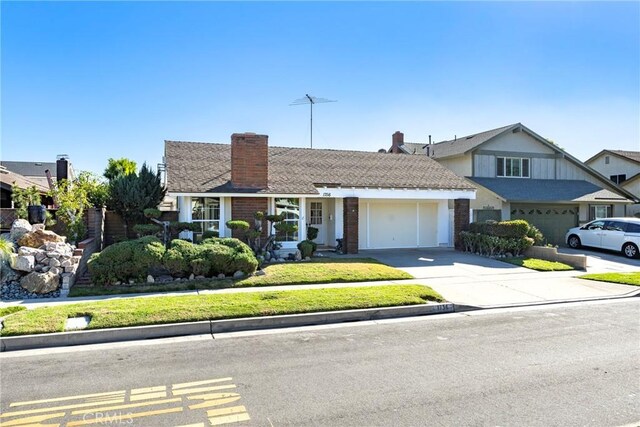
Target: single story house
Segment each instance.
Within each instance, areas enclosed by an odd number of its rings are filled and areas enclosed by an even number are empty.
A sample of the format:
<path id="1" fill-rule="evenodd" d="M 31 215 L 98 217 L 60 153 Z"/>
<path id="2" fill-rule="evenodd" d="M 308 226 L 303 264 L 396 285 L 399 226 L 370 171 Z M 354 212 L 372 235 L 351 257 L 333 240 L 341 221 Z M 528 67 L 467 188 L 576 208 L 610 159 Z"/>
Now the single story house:
<path id="1" fill-rule="evenodd" d="M 267 134 L 241 133 L 231 135 L 231 144 L 165 141 L 166 181 L 169 195 L 177 198 L 180 221 L 202 224 L 201 231 L 192 236 L 195 240 L 206 230 L 218 231 L 221 237 L 234 234 L 225 225 L 226 221 L 240 219 L 252 222 L 255 211 L 285 215 L 287 221 L 297 224 L 298 231 L 284 238 L 283 249 L 294 248 L 298 242 L 306 239 L 307 226 L 318 228 L 317 244 L 333 247 L 337 239 L 343 239 L 343 249 L 348 253 L 357 253 L 359 249 L 402 248 L 452 246 L 454 235 L 469 224 L 469 202 L 475 198 L 475 186 L 427 156 L 391 156 L 385 153 L 322 149 L 269 147 Z"/>
<path id="2" fill-rule="evenodd" d="M 571 155 L 555 144 L 520 123 L 516 123 L 487 131 L 435 143 L 407 143 L 400 131 L 394 135 L 389 153 L 410 154 L 414 157 L 430 157 L 459 176 L 465 178 L 478 189 L 477 196 L 471 203 L 472 221 L 523 219 L 537 226 L 543 233 L 549 243 L 563 244 L 566 231 L 570 228 L 601 217 L 625 216 L 629 206 L 638 201 L 636 196 Z"/>

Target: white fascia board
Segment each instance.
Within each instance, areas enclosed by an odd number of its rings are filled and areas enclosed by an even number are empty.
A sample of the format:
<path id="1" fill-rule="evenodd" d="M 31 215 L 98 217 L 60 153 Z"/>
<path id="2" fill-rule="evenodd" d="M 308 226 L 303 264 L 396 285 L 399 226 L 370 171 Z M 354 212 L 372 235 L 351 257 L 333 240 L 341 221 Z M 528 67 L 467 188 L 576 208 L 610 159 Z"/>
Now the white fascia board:
<path id="1" fill-rule="evenodd" d="M 318 194 L 276 194 L 254 193 L 194 193 L 172 192 L 168 192 L 167 195 L 172 196 L 207 197 L 241 197 L 264 198 L 295 198 L 318 197 Z"/>
<path id="2" fill-rule="evenodd" d="M 438 200 L 463 199 L 476 199 L 476 190 L 435 189 L 381 188 L 317 188 L 321 198 L 335 198 L 354 197 L 370 199 L 415 199 Z"/>

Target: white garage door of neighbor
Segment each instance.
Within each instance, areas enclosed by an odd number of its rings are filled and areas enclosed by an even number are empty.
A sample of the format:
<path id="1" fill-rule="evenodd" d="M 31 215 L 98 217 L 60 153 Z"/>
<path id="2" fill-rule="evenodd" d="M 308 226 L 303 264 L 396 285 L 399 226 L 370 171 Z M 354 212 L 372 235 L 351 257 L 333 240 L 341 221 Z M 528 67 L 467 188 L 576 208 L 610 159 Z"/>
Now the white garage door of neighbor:
<path id="1" fill-rule="evenodd" d="M 437 205 L 433 203 L 401 202 L 387 203 L 367 202 L 361 204 L 359 213 L 360 220 L 359 235 L 360 249 L 405 248 L 422 246 L 429 247 L 437 246 Z"/>

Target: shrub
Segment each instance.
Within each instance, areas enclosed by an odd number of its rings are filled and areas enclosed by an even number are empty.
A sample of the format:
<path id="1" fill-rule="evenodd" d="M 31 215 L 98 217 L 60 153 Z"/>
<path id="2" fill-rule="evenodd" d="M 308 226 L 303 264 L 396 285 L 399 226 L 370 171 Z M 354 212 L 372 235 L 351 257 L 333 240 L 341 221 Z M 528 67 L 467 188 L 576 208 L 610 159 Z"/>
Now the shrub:
<path id="1" fill-rule="evenodd" d="M 318 236 L 319 229 L 314 227 L 309 226 L 307 229 L 307 239 L 311 241 L 315 240 Z"/>
<path id="2" fill-rule="evenodd" d="M 161 212 L 159 209 L 153 208 L 148 208 L 143 210 L 143 213 L 146 218 L 150 218 L 157 219 L 161 216 Z"/>
<path id="3" fill-rule="evenodd" d="M 219 232 L 217 231 L 204 231 L 202 235 L 202 239 L 214 238 L 218 238 L 219 236 Z"/>
<path id="4" fill-rule="evenodd" d="M 227 275 L 231 275 L 237 270 L 234 270 L 233 260 L 236 253 L 233 249 L 227 246 L 219 244 L 205 246 L 203 250 L 203 255 L 206 256 L 210 263 L 212 275 L 217 275 L 221 273 Z"/>
<path id="5" fill-rule="evenodd" d="M 173 248 L 166 251 L 163 257 L 163 265 L 169 272 L 173 276 L 179 277 L 183 277 L 190 274 L 190 263 L 188 263 L 182 253 L 176 249 Z"/>
<path id="6" fill-rule="evenodd" d="M 544 236 L 540 230 L 534 225 L 530 224 L 529 229 L 526 235 L 528 237 L 534 240 L 534 245 L 539 245 L 543 243 L 544 241 Z"/>
<path id="7" fill-rule="evenodd" d="M 248 275 L 253 273 L 257 270 L 258 262 L 255 256 L 251 253 L 244 253 L 240 252 L 235 255 L 233 259 L 232 266 L 233 271 L 241 271 Z"/>
<path id="8" fill-rule="evenodd" d="M 165 249 L 161 242 L 155 237 L 148 236 L 139 239 L 121 242 L 109 246 L 99 253 L 93 254 L 89 260 L 88 267 L 94 283 L 112 284 L 118 281 L 127 281 L 131 279 L 138 280 L 143 280 L 147 275 L 150 269 L 159 267 L 163 264 L 163 260 L 165 253 Z"/>
<path id="9" fill-rule="evenodd" d="M 235 230 L 248 230 L 250 226 L 248 222 L 243 220 L 230 220 L 226 222 L 226 226 L 230 229 Z"/>
<path id="10" fill-rule="evenodd" d="M 173 221 L 169 223 L 169 227 L 172 233 L 177 234 L 178 234 L 183 231 L 198 231 L 200 228 L 200 224 L 196 223 L 195 223 Z"/>
<path id="11" fill-rule="evenodd" d="M 305 240 L 301 242 L 300 242 L 297 246 L 301 253 L 302 258 L 304 258 L 311 257 L 317 248 L 317 244 L 316 243 L 311 241 L 312 240 Z"/>
<path id="12" fill-rule="evenodd" d="M 197 258 L 191 261 L 191 265 L 193 274 L 197 276 L 209 276 L 211 269 L 211 263 L 209 259 L 205 258 Z"/>
<path id="13" fill-rule="evenodd" d="M 210 256 L 212 257 L 212 273 L 217 274 L 222 273 L 226 275 L 230 275 L 237 271 L 241 271 L 248 275 L 255 272 L 258 266 L 258 262 L 253 252 L 249 246 L 240 240 L 233 238 L 210 238 L 202 241 L 201 246 L 205 247 L 213 251 Z"/>
<path id="14" fill-rule="evenodd" d="M 161 232 L 162 230 L 160 226 L 153 224 L 138 224 L 133 227 L 134 232 L 140 237 L 145 236 L 150 236 L 155 235 Z"/>
<path id="15" fill-rule="evenodd" d="M 478 223 L 471 223 L 469 231 L 476 233 L 485 234 L 500 237 L 505 237 L 509 238 L 514 237 L 516 238 L 525 237 L 530 227 L 527 221 L 523 220 L 511 220 L 507 221 L 500 221 L 502 222 L 489 221 Z"/>

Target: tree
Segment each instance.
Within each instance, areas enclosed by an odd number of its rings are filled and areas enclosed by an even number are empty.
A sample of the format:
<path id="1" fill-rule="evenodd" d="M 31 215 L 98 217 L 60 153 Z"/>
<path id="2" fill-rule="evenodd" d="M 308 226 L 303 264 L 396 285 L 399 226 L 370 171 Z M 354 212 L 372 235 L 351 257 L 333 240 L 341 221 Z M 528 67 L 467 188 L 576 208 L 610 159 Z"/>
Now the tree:
<path id="1" fill-rule="evenodd" d="M 73 242 L 78 242 L 83 238 L 86 232 L 86 227 L 84 223 L 84 211 L 89 204 L 88 197 L 88 185 L 83 181 L 77 178 L 71 181 L 64 179 L 55 182 L 53 188 L 49 191 L 49 195 L 53 198 L 58 207 L 57 216 L 67 227 L 67 232 L 69 240 Z"/>
<path id="2" fill-rule="evenodd" d="M 108 165 L 104 172 L 104 177 L 111 181 L 119 177 L 134 174 L 136 173 L 137 165 L 135 161 L 126 158 L 122 158 L 118 159 L 108 158 Z"/>
<path id="3" fill-rule="evenodd" d="M 83 170 L 76 179 L 79 185 L 81 185 L 86 189 L 87 193 L 88 204 L 93 207 L 98 208 L 105 207 L 109 197 L 109 186 L 99 175 Z"/>
<path id="4" fill-rule="evenodd" d="M 166 191 L 162 184 L 159 172 L 155 172 L 144 163 L 139 174 L 128 174 L 117 177 L 109 182 L 109 198 L 108 205 L 122 217 L 125 223 L 125 232 L 128 238 L 131 225 L 143 222 L 145 218 L 144 210 L 150 208 L 156 208 L 162 201 L 165 195 Z"/>

